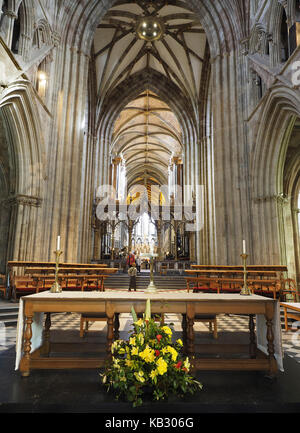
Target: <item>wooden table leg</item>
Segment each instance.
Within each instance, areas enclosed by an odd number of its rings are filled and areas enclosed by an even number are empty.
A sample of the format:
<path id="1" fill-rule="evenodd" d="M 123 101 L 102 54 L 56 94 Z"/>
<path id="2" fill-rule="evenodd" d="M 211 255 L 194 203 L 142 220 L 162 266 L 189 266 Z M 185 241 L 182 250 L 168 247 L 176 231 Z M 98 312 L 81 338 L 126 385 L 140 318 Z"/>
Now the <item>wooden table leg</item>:
<path id="1" fill-rule="evenodd" d="M 20 371 L 23 377 L 28 377 L 30 374 L 30 358 L 31 346 L 32 330 L 33 316 L 27 316 L 26 319 L 26 325 L 24 337 L 24 354 L 21 360 L 20 365 Z"/>
<path id="2" fill-rule="evenodd" d="M 250 339 L 249 352 L 251 360 L 256 358 L 256 345 L 255 328 L 254 319 L 254 315 L 249 315 L 249 321 Z"/>
<path id="3" fill-rule="evenodd" d="M 186 314 L 182 314 L 182 336 L 184 352 L 187 353 L 187 323 Z"/>
<path id="4" fill-rule="evenodd" d="M 120 324 L 119 317 L 119 313 L 115 313 L 114 330 L 114 335 L 115 339 L 118 339 L 119 337 L 119 330 Z"/>
<path id="5" fill-rule="evenodd" d="M 111 355 L 111 348 L 114 337 L 114 323 L 115 313 L 112 305 L 109 301 L 106 305 L 107 325 L 107 351 L 109 358 Z"/>
<path id="6" fill-rule="evenodd" d="M 189 355 L 195 354 L 194 353 L 194 318 L 195 316 L 194 307 L 192 304 L 188 304 L 187 307 L 187 316 L 186 314 L 187 320 L 187 351 Z"/>
<path id="7" fill-rule="evenodd" d="M 277 364 L 275 357 L 274 338 L 273 325 L 274 309 L 273 305 L 267 304 L 266 305 L 266 312 L 265 317 L 266 315 L 267 335 L 267 340 L 269 359 L 269 368 L 268 377 L 272 378 L 276 375 L 278 371 Z"/>
<path id="8" fill-rule="evenodd" d="M 49 356 L 50 350 L 50 338 L 51 318 L 51 313 L 47 312 L 49 313 L 46 313 L 45 326 L 43 336 L 43 345 L 41 349 L 40 354 L 45 356 Z"/>
<path id="9" fill-rule="evenodd" d="M 284 318 L 285 326 L 285 330 L 288 331 L 288 324 L 287 313 L 287 309 L 288 308 L 284 307 Z"/>

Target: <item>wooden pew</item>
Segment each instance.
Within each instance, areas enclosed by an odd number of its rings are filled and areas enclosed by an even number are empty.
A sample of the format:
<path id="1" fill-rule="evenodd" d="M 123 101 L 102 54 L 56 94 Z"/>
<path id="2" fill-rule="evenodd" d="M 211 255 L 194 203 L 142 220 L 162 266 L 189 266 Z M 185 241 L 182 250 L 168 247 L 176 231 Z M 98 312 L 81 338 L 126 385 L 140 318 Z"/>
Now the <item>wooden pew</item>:
<path id="1" fill-rule="evenodd" d="M 54 282 L 55 262 L 39 262 L 17 261 L 9 261 L 8 263 L 10 283 L 10 290 L 9 297 L 17 301 L 17 295 L 21 293 L 35 293 L 40 290 L 49 290 Z M 104 290 L 104 279 L 108 276 L 117 272 L 119 268 L 108 268 L 106 264 L 93 264 L 63 263 L 59 265 L 59 278 L 64 276 L 68 278 L 69 283 L 65 287 L 66 291 L 70 288 L 79 290 L 83 287 L 87 288 L 92 287 L 98 289 Z M 23 275 L 18 276 L 12 272 L 13 268 L 23 268 Z M 41 284 L 41 280 L 47 276 L 50 278 L 46 283 L 45 278 Z M 35 275 L 35 280 L 31 277 Z M 62 281 L 62 285 L 65 285 L 64 281 Z M 97 281 L 101 281 L 101 283 L 96 283 Z M 78 278 L 80 278 L 80 282 L 78 282 Z M 36 286 L 36 282 L 38 282 L 38 286 Z M 40 277 L 36 278 L 38 274 Z M 71 277 L 73 277 L 71 284 Z M 49 283 L 51 279 L 52 284 Z"/>
<path id="2" fill-rule="evenodd" d="M 191 269 L 197 269 L 202 270 L 200 269 L 209 270 L 243 270 L 243 266 L 241 265 L 223 265 L 191 265 Z M 251 270 L 272 271 L 283 272 L 287 272 L 288 270 L 287 266 L 281 265 L 249 265 L 248 264 L 247 269 Z"/>
<path id="3" fill-rule="evenodd" d="M 22 296 L 34 293 L 38 293 L 38 286 L 37 281 L 34 281 L 31 277 L 25 276 L 14 276 L 13 281 L 11 288 L 10 298 L 11 298 L 16 302 L 18 298 L 18 295 L 22 295 Z"/>
<path id="4" fill-rule="evenodd" d="M 21 261 L 8 261 L 6 265 L 10 268 L 15 267 L 28 267 L 26 268 L 33 267 L 55 267 L 56 263 L 54 262 L 43 262 Z M 64 268 L 72 267 L 75 268 L 92 268 L 96 269 L 99 268 L 106 268 L 108 264 L 95 264 L 73 263 L 60 263 L 59 267 Z"/>
<path id="5" fill-rule="evenodd" d="M 46 275 L 40 274 L 42 275 L 34 275 L 23 277 L 16 276 L 14 279 L 14 284 L 12 290 L 12 297 L 14 301 L 17 301 L 19 295 L 31 294 L 38 293 L 42 291 L 50 290 L 55 280 L 54 276 Z M 104 291 L 104 281 L 108 276 L 107 274 L 87 275 L 84 274 L 76 276 L 63 276 L 59 277 L 59 283 L 64 291 L 69 291 L 73 290 L 78 291 L 95 290 Z"/>
<path id="6" fill-rule="evenodd" d="M 195 268 L 191 270 L 186 270 L 186 274 L 189 275 L 186 279 L 188 293 L 190 290 L 190 284 L 195 282 L 196 286 L 193 290 L 210 291 L 214 291 L 218 293 L 222 293 L 226 292 L 235 293 L 240 291 L 244 284 L 244 279 L 243 268 L 235 269 L 233 267 L 222 269 L 217 268 L 217 269 L 211 267 L 210 269 L 201 269 Z M 250 289 L 254 293 L 267 296 L 271 296 L 275 299 L 280 297 L 282 283 L 281 274 L 278 275 L 278 271 L 268 267 L 269 270 L 247 268 L 247 283 Z"/>
<path id="7" fill-rule="evenodd" d="M 6 285 L 6 276 L 2 274 L 0 274 L 0 293 L 1 293 L 3 298 L 6 298 L 7 294 Z"/>
<path id="8" fill-rule="evenodd" d="M 107 274 L 112 274 L 117 272 L 117 268 L 101 268 L 97 269 L 89 268 L 70 268 L 72 267 L 64 268 L 60 268 L 59 266 L 59 275 L 71 275 L 94 274 L 94 275 L 106 273 Z M 44 275 L 54 275 L 55 271 L 55 268 L 45 268 L 34 267 L 30 268 L 26 268 L 24 272 L 25 275 L 43 274 Z"/>

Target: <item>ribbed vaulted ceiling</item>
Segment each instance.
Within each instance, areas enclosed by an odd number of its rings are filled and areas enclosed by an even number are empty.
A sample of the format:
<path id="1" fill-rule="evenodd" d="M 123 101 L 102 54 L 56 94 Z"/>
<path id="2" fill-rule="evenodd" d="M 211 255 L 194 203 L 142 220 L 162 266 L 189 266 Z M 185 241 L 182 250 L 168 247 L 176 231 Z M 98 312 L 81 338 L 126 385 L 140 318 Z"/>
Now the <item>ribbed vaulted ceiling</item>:
<path id="1" fill-rule="evenodd" d="M 97 93 L 98 107 L 102 106 L 104 100 L 108 101 L 115 88 L 139 71 L 155 71 L 177 86 L 194 111 L 191 115 L 195 115 L 199 109 L 199 103 L 201 99 L 201 78 L 206 45 L 206 36 L 197 16 L 188 8 L 189 1 L 171 0 L 152 1 L 143 0 L 129 1 L 119 0 L 107 13 L 96 31 L 93 50 L 97 81 Z M 126 162 L 128 179 L 136 177 L 136 181 L 142 183 L 146 172 L 148 178 L 160 184 L 167 179 L 167 169 L 172 156 L 181 156 L 182 150 L 180 120 L 175 117 L 170 108 L 159 96 L 146 89 L 136 99 L 136 97 L 124 108 L 114 126 L 113 142 L 110 149 L 113 156 L 122 154 Z M 163 37 L 158 40 L 150 41 L 142 39 L 136 30 L 141 17 L 158 17 L 163 24 Z"/>

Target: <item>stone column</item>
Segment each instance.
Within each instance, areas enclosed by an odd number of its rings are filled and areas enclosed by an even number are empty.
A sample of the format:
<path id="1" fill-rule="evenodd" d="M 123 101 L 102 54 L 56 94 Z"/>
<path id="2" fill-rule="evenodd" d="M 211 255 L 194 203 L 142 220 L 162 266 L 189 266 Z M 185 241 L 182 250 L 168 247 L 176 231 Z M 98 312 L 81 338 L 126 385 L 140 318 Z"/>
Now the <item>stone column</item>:
<path id="1" fill-rule="evenodd" d="M 12 41 L 14 25 L 15 21 L 18 17 L 17 13 L 15 11 L 11 10 L 5 10 L 3 13 L 3 17 L 1 33 L 2 33 L 4 37 L 3 38 L 7 46 L 10 48 L 12 47 Z"/>
<path id="2" fill-rule="evenodd" d="M 121 158 L 114 158 L 112 161 L 112 185 L 116 193 L 116 197 L 118 197 L 118 169 L 121 162 Z"/>
<path id="3" fill-rule="evenodd" d="M 9 235 L 7 260 L 32 261 L 38 260 L 40 255 L 40 234 L 37 228 L 37 219 L 42 203 L 41 198 L 22 195 L 16 195 L 6 201 L 5 206 L 11 206 L 11 214 Z"/>
<path id="4" fill-rule="evenodd" d="M 47 156 L 48 179 L 47 198 L 47 211 L 45 211 L 44 219 L 47 223 L 49 230 L 45 232 L 43 242 L 45 250 L 43 256 L 47 259 L 53 258 L 52 253 L 57 235 L 61 235 L 61 246 L 63 253 L 61 260 L 69 262 L 79 262 L 89 260 L 82 254 L 84 233 L 91 230 L 91 221 L 85 218 L 86 209 L 92 209 L 90 195 L 85 192 L 85 180 L 87 175 L 86 160 L 87 146 L 93 142 L 86 142 L 83 125 L 87 98 L 87 84 L 89 57 L 84 53 L 67 46 L 58 46 L 54 54 L 52 73 L 50 79 L 50 91 L 53 96 L 51 109 L 55 114 L 49 139 L 49 152 Z"/>
<path id="5" fill-rule="evenodd" d="M 157 237 L 158 245 L 157 249 L 158 259 L 159 261 L 163 260 L 162 253 L 162 238 L 161 240 L 162 234 L 162 225 L 161 220 L 158 220 L 157 223 Z"/>
<path id="6" fill-rule="evenodd" d="M 243 239 L 247 240 L 247 245 L 251 244 L 251 235 L 252 231 L 249 204 L 249 182 L 248 149 L 244 123 L 245 104 L 244 77 L 244 66 L 243 59 L 236 51 L 216 57 L 212 62 L 212 106 L 214 118 L 214 176 L 215 180 L 216 258 L 216 263 L 220 265 L 240 265 Z"/>

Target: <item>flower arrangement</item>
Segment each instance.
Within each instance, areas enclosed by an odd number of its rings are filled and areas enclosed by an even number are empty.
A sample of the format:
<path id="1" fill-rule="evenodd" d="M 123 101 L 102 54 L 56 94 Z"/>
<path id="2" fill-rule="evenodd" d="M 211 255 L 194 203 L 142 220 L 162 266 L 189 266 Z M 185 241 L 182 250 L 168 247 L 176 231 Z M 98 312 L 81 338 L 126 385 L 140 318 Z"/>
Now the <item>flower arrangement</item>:
<path id="1" fill-rule="evenodd" d="M 105 370 L 101 375 L 104 386 L 115 393 L 117 399 L 124 397 L 136 407 L 141 405 L 146 391 L 150 391 L 154 400 L 164 400 L 170 393 L 182 397 L 187 393 L 192 394 L 202 389 L 202 384 L 194 379 L 190 374 L 190 362 L 188 357 L 182 355 L 183 342 L 179 339 L 173 344 L 172 339 L 173 333 L 171 328 L 155 321 L 151 316 L 150 307 L 150 300 L 148 300 L 145 314 L 142 319 L 138 320 L 134 309 L 132 309 L 133 323 L 133 331 L 128 341 L 118 340 L 113 343 L 111 348 L 112 358 Z"/>

